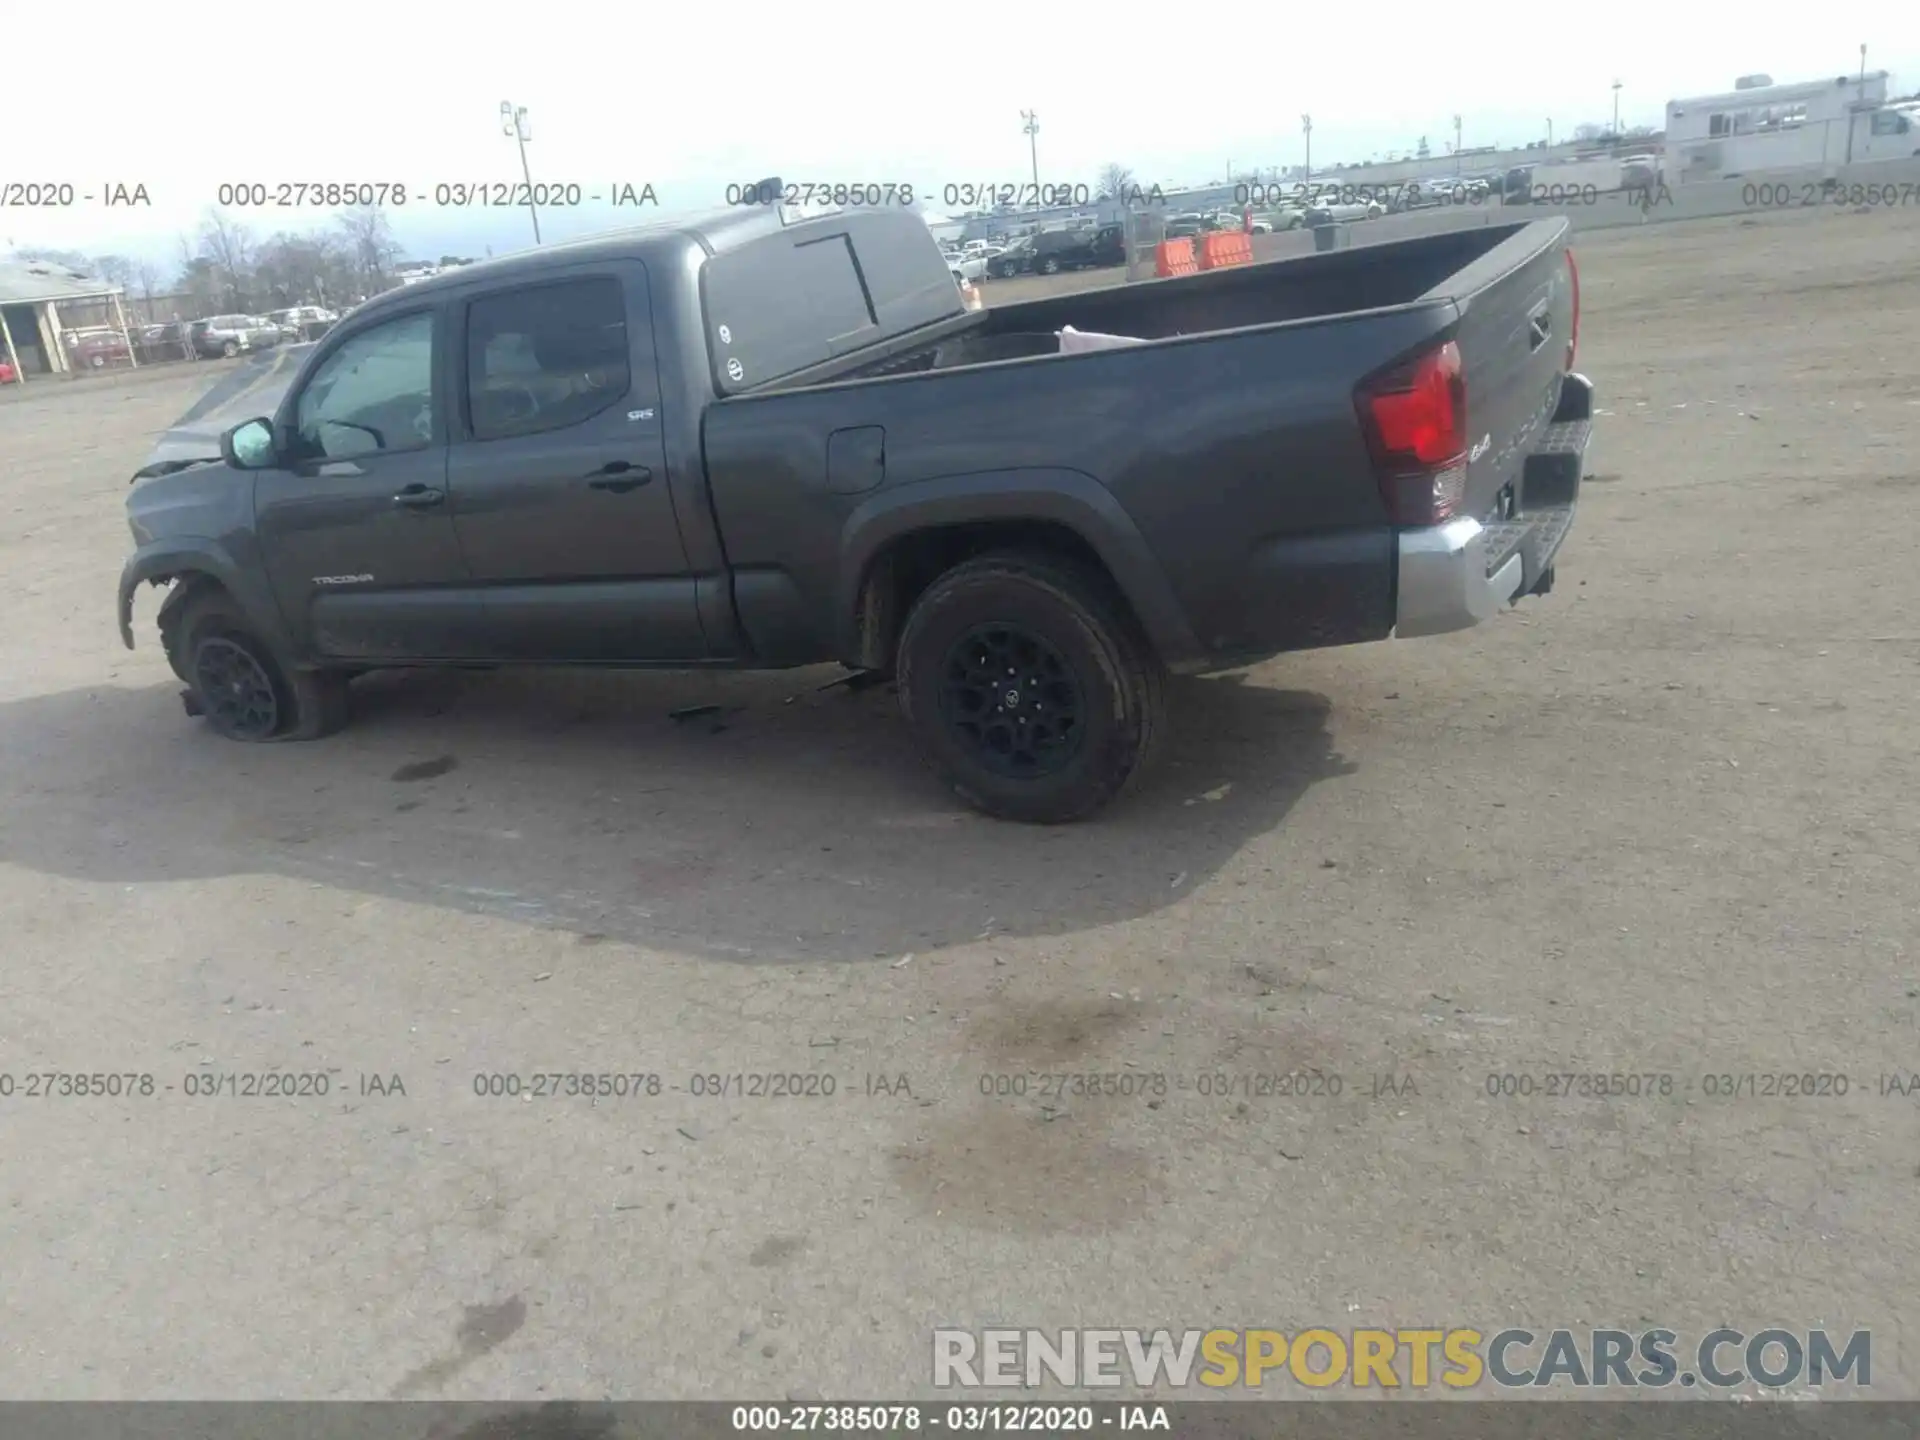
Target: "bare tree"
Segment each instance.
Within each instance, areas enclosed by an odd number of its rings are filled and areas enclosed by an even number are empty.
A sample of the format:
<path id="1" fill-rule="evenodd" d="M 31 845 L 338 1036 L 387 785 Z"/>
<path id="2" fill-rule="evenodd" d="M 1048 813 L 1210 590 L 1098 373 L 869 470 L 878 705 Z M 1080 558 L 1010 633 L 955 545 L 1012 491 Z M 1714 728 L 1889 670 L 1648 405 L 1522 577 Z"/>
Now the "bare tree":
<path id="1" fill-rule="evenodd" d="M 209 208 L 199 233 L 198 257 L 208 261 L 223 288 L 223 305 L 236 310 L 246 310 L 251 302 L 250 287 L 254 242 L 250 232 L 242 223 L 230 219 L 218 210 Z"/>
<path id="2" fill-rule="evenodd" d="M 262 244 L 256 254 L 254 275 L 261 291 L 279 308 L 318 303 L 324 305 L 351 292 L 358 269 L 355 256 L 344 241 L 324 232 L 301 235 L 281 232 Z"/>
<path id="3" fill-rule="evenodd" d="M 132 287 L 140 297 L 141 303 L 149 320 L 153 320 L 153 302 L 161 281 L 161 275 L 157 266 L 147 261 L 135 262 L 132 272 Z"/>
<path id="4" fill-rule="evenodd" d="M 358 275 L 360 293 L 370 295 L 390 287 L 391 268 L 399 258 L 400 250 L 383 210 L 378 205 L 355 206 L 342 212 L 337 219 L 338 226 L 347 239 Z"/>
<path id="5" fill-rule="evenodd" d="M 97 258 L 93 263 L 93 271 L 108 282 L 125 290 L 131 290 L 135 266 L 128 258 L 117 255 L 105 255 Z"/>
<path id="6" fill-rule="evenodd" d="M 191 314 L 186 318 L 196 318 L 217 312 L 222 306 L 223 285 L 211 262 L 199 252 L 195 237 L 184 234 L 177 237 L 180 269 L 172 289 L 186 297 L 185 306 Z"/>
<path id="7" fill-rule="evenodd" d="M 1120 199 L 1136 187 L 1134 172 L 1129 168 L 1114 161 L 1103 167 L 1098 178 L 1098 199 Z"/>

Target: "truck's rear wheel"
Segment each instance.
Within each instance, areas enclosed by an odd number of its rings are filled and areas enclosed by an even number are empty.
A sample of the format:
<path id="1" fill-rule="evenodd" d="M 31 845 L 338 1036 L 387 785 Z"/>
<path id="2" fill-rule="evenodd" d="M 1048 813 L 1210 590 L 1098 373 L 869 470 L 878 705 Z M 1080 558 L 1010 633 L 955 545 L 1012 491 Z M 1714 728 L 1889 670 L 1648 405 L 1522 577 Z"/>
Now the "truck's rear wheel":
<path id="1" fill-rule="evenodd" d="M 1031 823 L 1063 823 L 1087 817 L 1111 801 L 1142 773 L 1165 726 L 1164 672 L 1104 579 L 1071 561 L 1049 556 L 1001 553 L 970 560 L 939 577 L 920 598 L 904 626 L 898 653 L 898 690 L 903 708 L 933 766 L 960 797 L 989 815 Z"/>
<path id="2" fill-rule="evenodd" d="M 168 660 L 190 686 L 194 708 L 222 737 L 245 742 L 316 739 L 340 729 L 348 719 L 346 677 L 334 672 L 300 671 L 282 664 L 271 648 L 252 628 L 240 608 L 225 591 L 211 585 L 188 597 L 169 626 Z"/>

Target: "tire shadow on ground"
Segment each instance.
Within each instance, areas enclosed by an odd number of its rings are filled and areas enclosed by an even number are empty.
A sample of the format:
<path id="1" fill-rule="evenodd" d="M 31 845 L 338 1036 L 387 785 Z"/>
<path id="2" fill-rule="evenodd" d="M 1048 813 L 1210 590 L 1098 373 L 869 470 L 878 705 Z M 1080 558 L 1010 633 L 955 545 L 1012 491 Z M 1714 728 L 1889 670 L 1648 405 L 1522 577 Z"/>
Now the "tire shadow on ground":
<path id="1" fill-rule="evenodd" d="M 601 671 L 385 672 L 356 680 L 351 727 L 320 743 L 230 744 L 184 714 L 175 687 L 77 689 L 0 704 L 0 748 L 16 761 L 0 789 L 0 861 L 91 882 L 143 883 L 262 873 L 710 957 L 772 961 L 890 958 L 992 936 L 1062 935 L 1134 918 L 1178 901 L 1221 869 L 1252 837 L 1275 829 L 1310 785 L 1353 768 L 1332 752 L 1326 697 L 1251 684 L 1244 674 L 1174 682 L 1171 737 L 1155 771 L 1105 813 L 1078 825 L 1034 828 L 985 818 L 949 795 L 924 767 L 888 686 L 855 692 L 827 668 L 775 673 L 677 674 Z"/>

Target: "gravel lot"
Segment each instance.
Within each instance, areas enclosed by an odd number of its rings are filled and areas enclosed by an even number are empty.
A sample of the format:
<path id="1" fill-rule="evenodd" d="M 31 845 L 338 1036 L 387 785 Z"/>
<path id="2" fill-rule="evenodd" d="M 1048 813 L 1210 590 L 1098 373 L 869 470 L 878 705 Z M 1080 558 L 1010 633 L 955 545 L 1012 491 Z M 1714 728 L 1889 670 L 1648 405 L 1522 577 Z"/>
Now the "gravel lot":
<path id="1" fill-rule="evenodd" d="M 12 1397 L 715 1397 L 926 1393 L 932 1325 L 1351 1325 L 1872 1327 L 1876 1395 L 1913 1396 L 1920 1370 L 1902 1328 L 1920 1305 L 1920 1100 L 1879 1094 L 1880 1076 L 1920 1070 L 1915 699 L 1920 690 L 1916 223 L 1911 213 L 1818 213 L 1607 231 L 1582 238 L 1583 354 L 1606 411 L 1558 591 L 1469 634 L 1303 655 L 1180 687 L 1177 744 L 1157 784 L 1089 826 L 1030 831 L 961 812 L 921 773 L 889 696 L 817 689 L 836 674 L 369 676 L 352 730 L 316 746 L 235 747 L 185 719 L 141 600 L 132 655 L 112 631 L 127 474 L 209 372 L 44 386 L 0 404 L 0 566 L 10 587 L 0 634 L 0 1070 L 152 1073 L 150 1099 L 0 1099 L 0 1395 Z M 474 1076 L 512 1070 L 659 1074 L 662 1094 L 610 1101 L 479 1098 Z M 1673 1074 L 1670 1098 L 1491 1099 L 1488 1075 L 1574 1071 Z M 988 1098 L 981 1076 L 1034 1071 L 1168 1076 L 1164 1099 Z M 275 1068 L 330 1076 L 326 1099 L 189 1098 L 187 1078 Z M 836 1095 L 776 1100 L 694 1096 L 696 1074 L 830 1074 Z M 1841 1073 L 1846 1096 L 1707 1098 L 1703 1075 Z M 1208 1096 L 1201 1078 L 1310 1070 L 1343 1077 L 1339 1097 Z M 667 718 L 698 702 L 729 706 L 721 723 Z"/>

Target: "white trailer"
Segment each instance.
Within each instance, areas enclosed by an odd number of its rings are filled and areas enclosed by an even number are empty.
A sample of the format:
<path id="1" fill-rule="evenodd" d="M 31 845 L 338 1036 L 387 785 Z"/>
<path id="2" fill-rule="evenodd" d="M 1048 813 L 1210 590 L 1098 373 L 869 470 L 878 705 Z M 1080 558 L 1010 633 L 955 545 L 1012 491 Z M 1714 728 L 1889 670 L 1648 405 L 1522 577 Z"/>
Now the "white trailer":
<path id="1" fill-rule="evenodd" d="M 1668 104 L 1663 179 L 1670 186 L 1740 177 L 1773 170 L 1832 170 L 1848 164 L 1913 157 L 1920 149 L 1920 131 L 1913 116 L 1886 104 L 1887 72 L 1881 71 L 1798 84 L 1755 86 L 1726 93 L 1675 100 Z"/>
<path id="2" fill-rule="evenodd" d="M 1591 203 L 1594 196 L 1612 193 L 1636 185 L 1646 186 L 1652 182 L 1643 161 L 1611 156 L 1570 160 L 1532 166 L 1524 198 L 1536 204 L 1570 204 Z"/>

